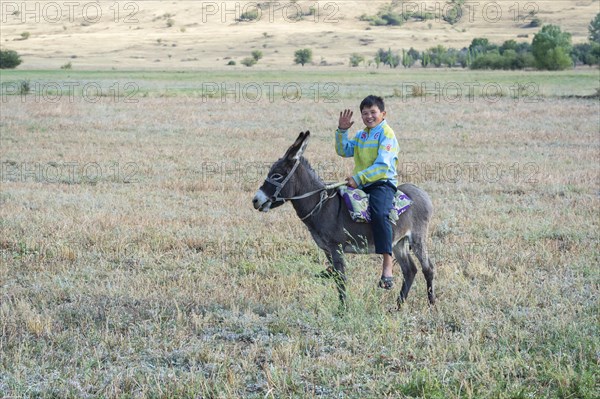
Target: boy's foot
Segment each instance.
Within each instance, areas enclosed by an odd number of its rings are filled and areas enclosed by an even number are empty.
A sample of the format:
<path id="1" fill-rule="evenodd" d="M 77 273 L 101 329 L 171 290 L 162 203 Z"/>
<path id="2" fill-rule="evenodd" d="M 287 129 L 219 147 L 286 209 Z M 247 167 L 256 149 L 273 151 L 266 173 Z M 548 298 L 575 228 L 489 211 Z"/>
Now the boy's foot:
<path id="1" fill-rule="evenodd" d="M 393 277 L 386 277 L 382 276 L 380 279 L 378 286 L 383 289 L 387 290 L 391 290 L 393 287 L 394 286 Z"/>

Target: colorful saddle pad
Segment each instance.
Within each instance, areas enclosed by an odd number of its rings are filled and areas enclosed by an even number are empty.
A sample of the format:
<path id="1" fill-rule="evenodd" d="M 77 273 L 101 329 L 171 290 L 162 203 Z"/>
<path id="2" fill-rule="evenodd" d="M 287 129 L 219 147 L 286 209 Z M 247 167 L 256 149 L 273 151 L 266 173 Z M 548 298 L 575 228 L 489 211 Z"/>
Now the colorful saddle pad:
<path id="1" fill-rule="evenodd" d="M 343 198 L 353 220 L 357 222 L 363 222 L 367 223 L 371 221 L 369 210 L 368 201 L 369 195 L 360 189 L 356 189 L 346 186 L 338 187 L 338 192 Z M 405 194 L 398 190 L 395 196 L 393 205 L 389 217 L 391 221 L 395 224 L 401 214 L 405 212 L 409 208 L 413 201 Z"/>

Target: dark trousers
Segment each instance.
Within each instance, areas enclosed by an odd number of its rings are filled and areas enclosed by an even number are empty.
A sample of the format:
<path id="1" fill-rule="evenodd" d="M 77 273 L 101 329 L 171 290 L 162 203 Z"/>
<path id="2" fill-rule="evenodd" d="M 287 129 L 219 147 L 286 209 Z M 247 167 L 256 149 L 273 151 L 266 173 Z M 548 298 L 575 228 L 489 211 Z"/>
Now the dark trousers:
<path id="1" fill-rule="evenodd" d="M 371 224 L 374 237 L 375 247 L 377 254 L 392 254 L 392 238 L 393 240 L 392 225 L 389 216 L 390 211 L 393 205 L 393 200 L 397 189 L 390 181 L 380 181 L 372 184 L 366 187 L 362 188 L 369 196 L 369 210 L 371 218 Z"/>

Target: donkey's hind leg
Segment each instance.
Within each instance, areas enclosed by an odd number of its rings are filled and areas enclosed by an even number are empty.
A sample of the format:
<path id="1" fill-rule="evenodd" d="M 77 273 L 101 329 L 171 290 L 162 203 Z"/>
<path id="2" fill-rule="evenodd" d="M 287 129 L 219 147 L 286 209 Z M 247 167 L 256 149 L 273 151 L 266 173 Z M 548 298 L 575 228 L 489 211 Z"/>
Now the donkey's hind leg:
<path id="1" fill-rule="evenodd" d="M 403 275 L 403 284 L 398 299 L 398 306 L 400 306 L 407 298 L 417 272 L 417 268 L 409 254 L 407 244 L 407 239 L 403 237 L 393 248 L 394 255 L 401 268 Z"/>
<path id="2" fill-rule="evenodd" d="M 411 243 L 412 249 L 415 255 L 418 259 L 421 265 L 423 273 L 425 277 L 427 285 L 427 290 L 428 298 L 430 305 L 435 305 L 435 296 L 433 280 L 434 280 L 434 267 L 429 258 L 427 250 L 427 246 L 425 240 L 426 234 L 421 235 L 417 235 L 413 236 L 413 240 Z"/>

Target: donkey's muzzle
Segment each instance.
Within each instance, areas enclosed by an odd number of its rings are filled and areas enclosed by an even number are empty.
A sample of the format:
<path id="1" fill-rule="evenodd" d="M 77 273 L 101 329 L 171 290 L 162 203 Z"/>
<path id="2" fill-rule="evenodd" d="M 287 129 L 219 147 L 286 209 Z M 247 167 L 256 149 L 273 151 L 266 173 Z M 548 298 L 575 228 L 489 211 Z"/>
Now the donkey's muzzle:
<path id="1" fill-rule="evenodd" d="M 269 199 L 262 190 L 258 190 L 256 194 L 253 199 L 253 203 L 254 209 L 265 212 L 269 210 L 270 208 L 271 202 Z"/>

